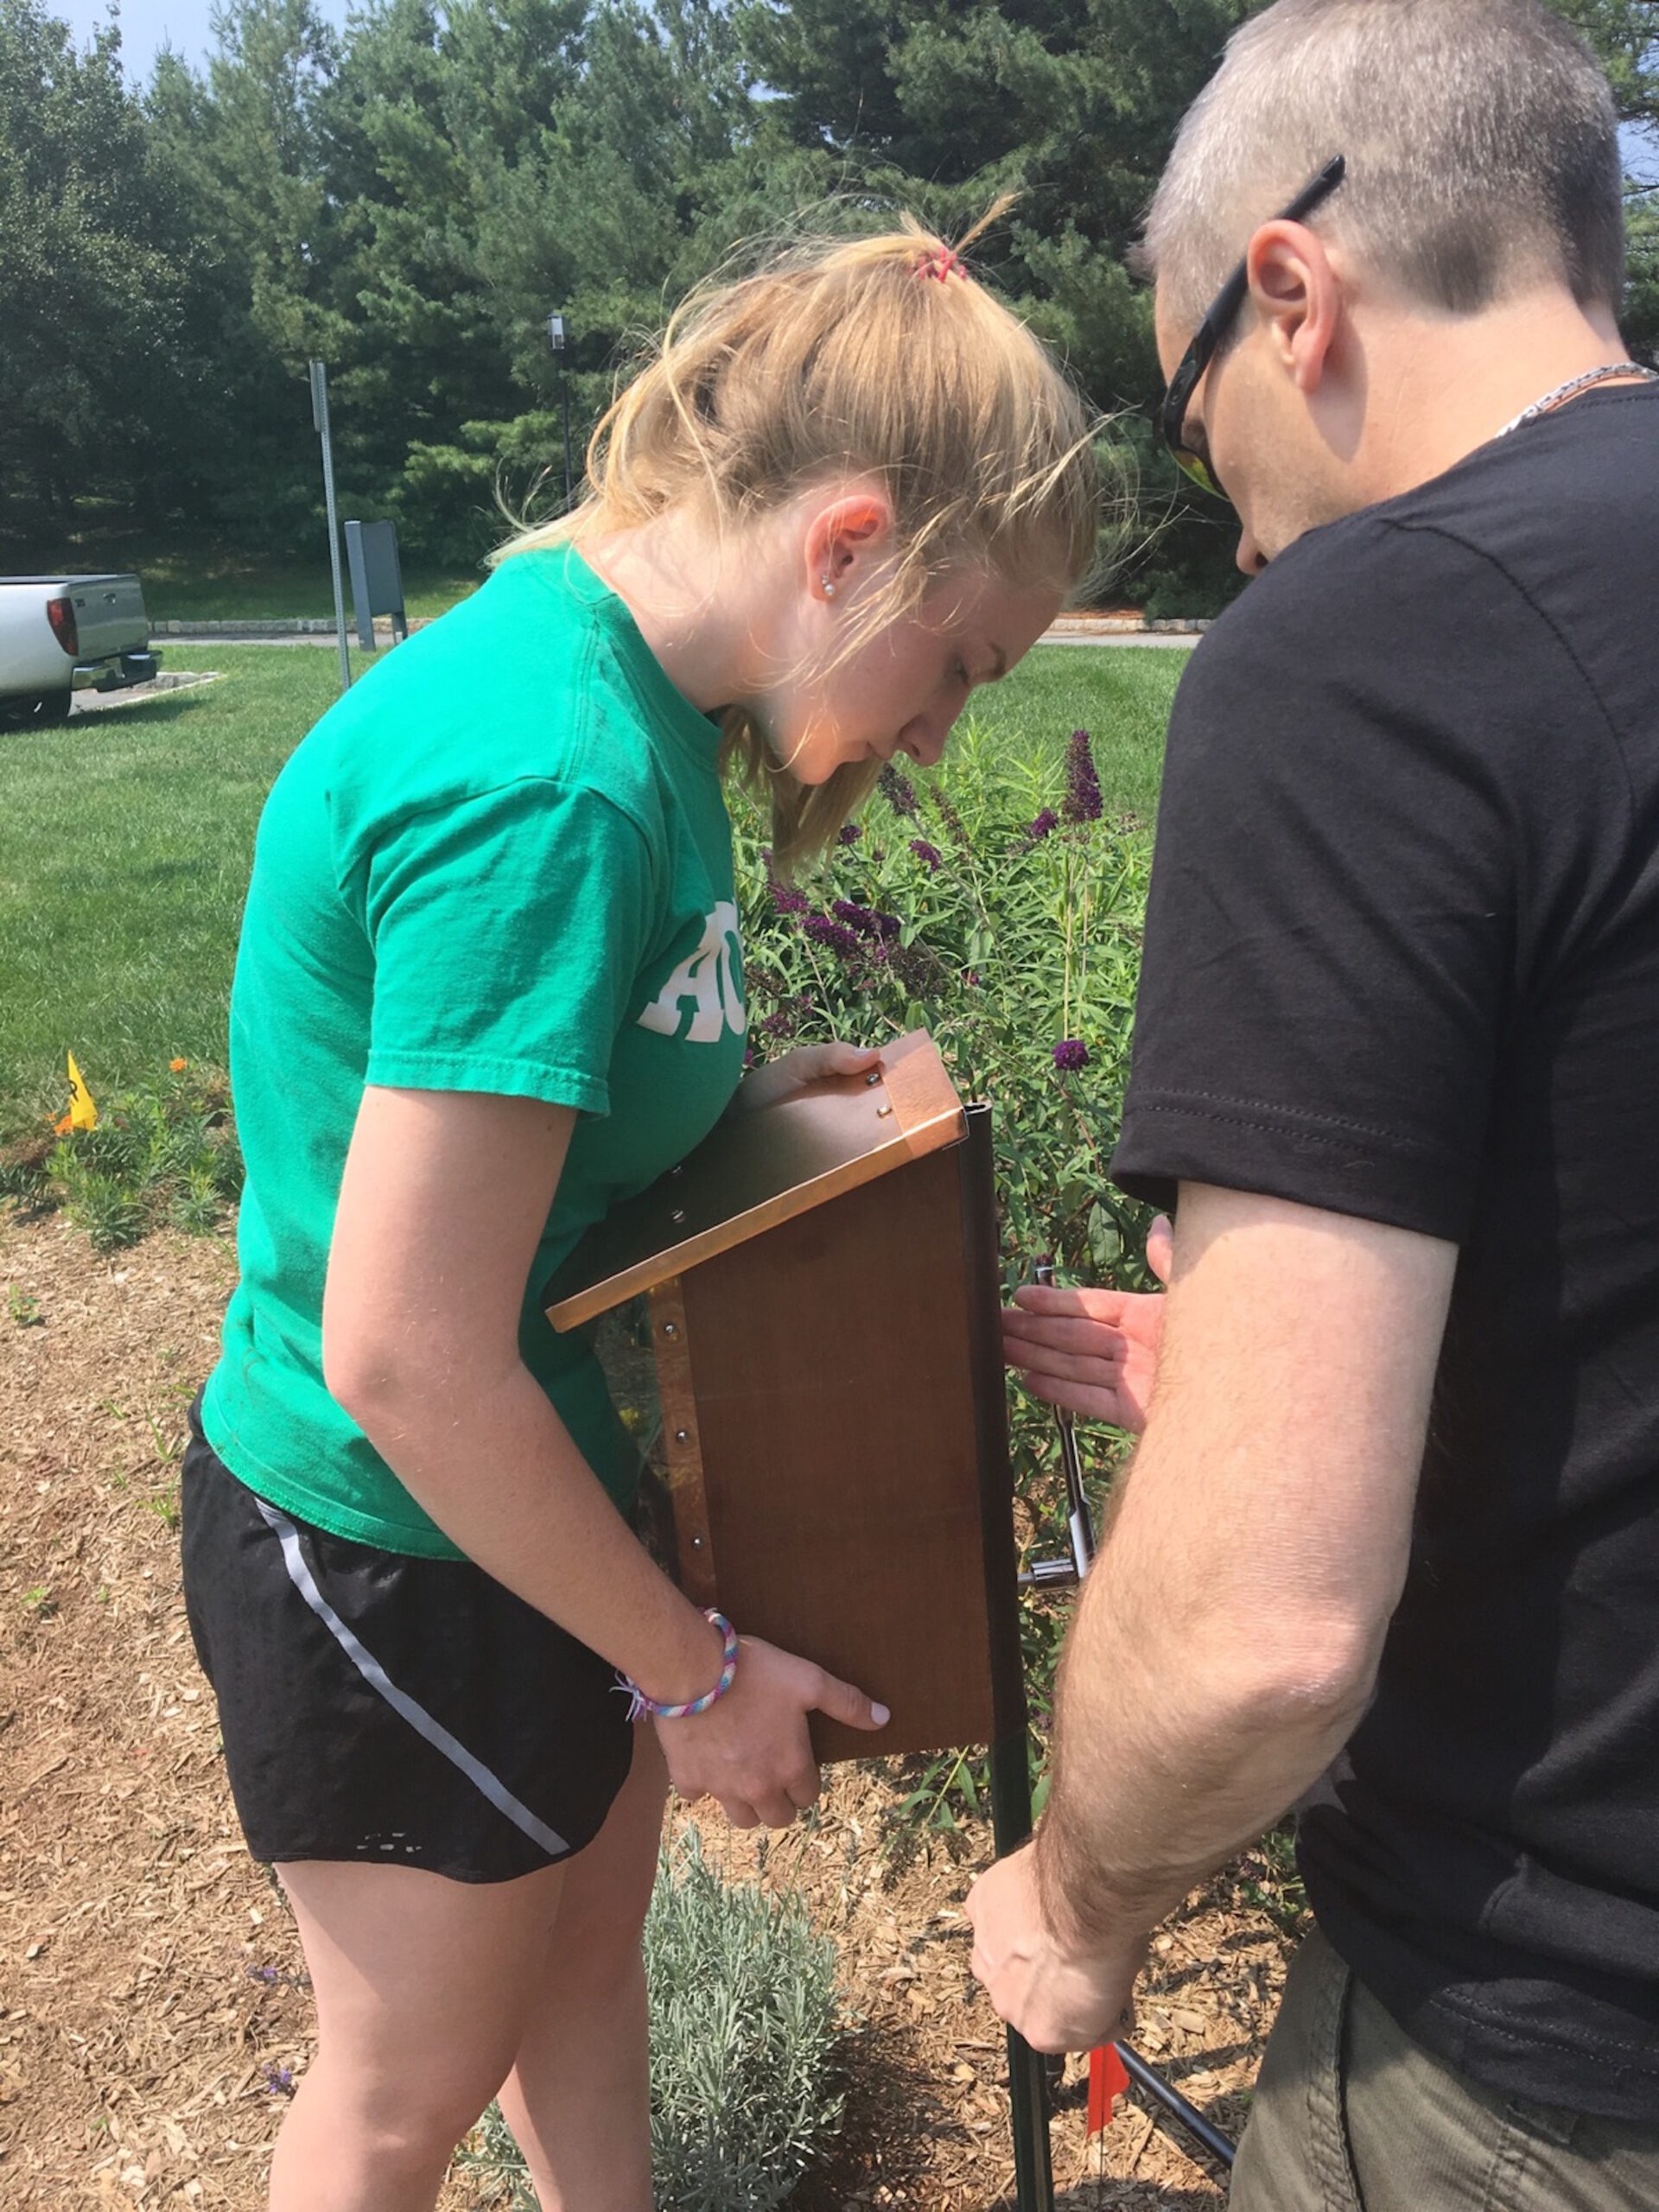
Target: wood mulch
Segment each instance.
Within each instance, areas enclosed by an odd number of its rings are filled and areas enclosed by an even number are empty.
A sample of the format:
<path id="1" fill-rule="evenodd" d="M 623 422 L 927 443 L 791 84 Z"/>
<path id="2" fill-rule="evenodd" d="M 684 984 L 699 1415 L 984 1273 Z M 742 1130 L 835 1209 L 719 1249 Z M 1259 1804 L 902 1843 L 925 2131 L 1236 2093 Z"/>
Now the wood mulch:
<path id="1" fill-rule="evenodd" d="M 211 1363 L 235 1261 L 226 1242 L 164 1234 L 102 1259 L 64 1221 L 0 1211 L 0 2202 L 12 2212 L 118 2205 L 257 2212 L 271 2141 L 311 2044 L 298 1943 L 278 1891 L 245 1853 L 225 1784 L 213 1700 L 194 1664 L 179 1590 L 175 1496 L 188 1403 Z M 732 1834 L 719 1819 L 677 1808 L 670 1821 L 698 1821 L 709 1854 L 731 1873 L 798 1890 L 841 1949 L 846 1999 L 846 2126 L 832 2161 L 797 2196 L 800 2212 L 896 2206 L 985 2212 L 1012 2200 L 1001 2033 L 970 1975 L 963 1898 L 989 1846 L 976 1825 L 955 1835 L 904 1834 L 894 1815 L 906 1782 L 874 1762 L 834 1771 L 817 1819 L 779 1838 Z M 1139 2046 L 1223 2127 L 1236 2133 L 1288 1954 L 1263 1867 L 1245 1866 L 1198 1897 L 1163 1932 L 1140 1996 Z M 1211 2166 L 1129 2098 L 1104 2138 L 1085 2145 L 1081 2086 L 1073 2064 L 1052 2131 L 1057 2186 L 1065 2206 L 1185 2212 L 1223 2205 L 1225 2188 Z M 445 2189 L 442 2212 L 468 2212 L 490 2200 L 476 2177 L 456 2171 Z"/>

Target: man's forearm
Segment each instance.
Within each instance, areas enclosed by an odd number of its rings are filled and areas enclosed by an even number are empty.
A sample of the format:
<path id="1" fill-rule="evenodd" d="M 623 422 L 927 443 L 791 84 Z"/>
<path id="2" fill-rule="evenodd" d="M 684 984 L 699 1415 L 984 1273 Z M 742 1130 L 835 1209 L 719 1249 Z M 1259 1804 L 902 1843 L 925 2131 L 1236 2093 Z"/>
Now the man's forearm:
<path id="1" fill-rule="evenodd" d="M 1363 1712 L 1407 1567 L 1412 1509 L 1455 1249 L 1404 1231 L 1211 1188 L 1184 1186 L 1158 1379 L 1144 1440 L 1115 1500 L 1111 1522 L 1069 1640 L 1058 1695 L 1054 1785 L 1036 1851 L 1044 1903 L 1054 1925 L 1103 1940 L 1149 1929 L 1201 1878 L 1294 1803 L 1340 1749 Z"/>
<path id="2" fill-rule="evenodd" d="M 1266 1670 L 1245 1650 L 1147 1637 L 1112 1604 L 1111 1578 L 1119 1567 L 1109 1543 L 1085 1591 L 1062 1669 L 1057 1707 L 1056 1756 L 1050 1803 L 1037 1839 L 1037 1866 L 1046 1911 L 1053 1927 L 1095 1942 L 1148 1932 L 1200 1881 L 1269 1826 L 1314 1782 L 1348 1738 L 1363 1711 L 1370 1683 L 1347 1668 Z"/>

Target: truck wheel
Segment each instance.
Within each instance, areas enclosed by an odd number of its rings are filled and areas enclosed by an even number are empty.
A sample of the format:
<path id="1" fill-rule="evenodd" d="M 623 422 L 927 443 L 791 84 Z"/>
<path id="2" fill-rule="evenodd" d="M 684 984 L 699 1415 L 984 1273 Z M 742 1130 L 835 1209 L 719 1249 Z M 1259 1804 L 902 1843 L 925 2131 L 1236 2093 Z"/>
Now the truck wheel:
<path id="1" fill-rule="evenodd" d="M 67 721 L 70 713 L 72 692 L 67 688 L 40 695 L 15 698 L 0 703 L 0 725 L 12 729 L 40 728 L 59 726 Z"/>

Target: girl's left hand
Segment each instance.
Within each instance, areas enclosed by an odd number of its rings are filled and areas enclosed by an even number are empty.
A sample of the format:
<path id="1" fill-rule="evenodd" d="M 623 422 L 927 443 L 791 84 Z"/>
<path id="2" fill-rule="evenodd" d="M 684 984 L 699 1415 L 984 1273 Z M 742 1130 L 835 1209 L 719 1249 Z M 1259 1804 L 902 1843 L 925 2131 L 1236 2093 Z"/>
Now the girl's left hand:
<path id="1" fill-rule="evenodd" d="M 1058 1408 L 1136 1433 L 1143 1429 L 1156 1376 L 1165 1308 L 1163 1295 L 1126 1293 L 1100 1288 L 1065 1288 L 1026 1285 L 1015 1292 L 1015 1304 L 1003 1312 L 1003 1357 L 1029 1391 Z M 1159 1216 L 1149 1232 L 1146 1250 L 1149 1268 L 1166 1285 L 1173 1266 L 1173 1231 L 1167 1217 Z"/>
<path id="2" fill-rule="evenodd" d="M 880 1049 L 838 1042 L 796 1047 L 776 1060 L 756 1068 L 743 1079 L 734 1096 L 734 1110 L 752 1111 L 776 1104 L 807 1084 L 827 1077 L 866 1074 L 879 1065 Z"/>

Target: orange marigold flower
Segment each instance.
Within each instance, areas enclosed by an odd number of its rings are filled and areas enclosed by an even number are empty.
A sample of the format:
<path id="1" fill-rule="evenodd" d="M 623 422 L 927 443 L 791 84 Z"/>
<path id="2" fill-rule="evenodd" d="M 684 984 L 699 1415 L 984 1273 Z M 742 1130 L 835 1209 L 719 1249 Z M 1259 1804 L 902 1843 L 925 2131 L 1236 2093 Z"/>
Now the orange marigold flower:
<path id="1" fill-rule="evenodd" d="M 169 1061 L 169 1071 L 176 1074 L 184 1071 L 188 1065 L 188 1061 L 182 1058 L 175 1058 Z"/>

